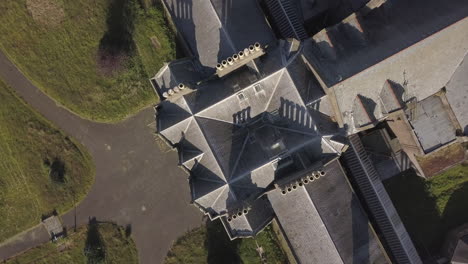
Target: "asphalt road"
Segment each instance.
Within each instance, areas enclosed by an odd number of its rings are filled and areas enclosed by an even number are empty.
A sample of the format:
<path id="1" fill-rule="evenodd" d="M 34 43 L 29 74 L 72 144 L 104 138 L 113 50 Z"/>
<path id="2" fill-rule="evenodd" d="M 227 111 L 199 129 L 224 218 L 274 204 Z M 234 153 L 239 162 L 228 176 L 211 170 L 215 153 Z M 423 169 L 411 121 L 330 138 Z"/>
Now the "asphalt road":
<path id="1" fill-rule="evenodd" d="M 177 153 L 170 150 L 155 137 L 154 112 L 151 106 L 118 124 L 101 124 L 82 119 L 57 104 L 32 84 L 8 59 L 4 54 L 0 53 L 0 77 L 35 109 L 52 122 L 85 145 L 92 156 L 96 166 L 96 180 L 89 194 L 79 205 L 76 210 L 76 224 L 81 225 L 86 224 L 91 217 L 96 217 L 100 221 L 112 221 L 124 226 L 131 224 L 132 234 L 137 246 L 141 263 L 161 263 L 173 241 L 182 234 L 202 223 L 202 213 L 190 204 L 190 193 L 186 174 L 177 166 L 178 160 Z M 75 211 L 73 210 L 63 216 L 64 224 L 69 228 L 73 228 L 75 221 Z M 20 243 L 15 247 L 20 251 L 26 246 Z M 15 248 L 10 247 L 10 252 L 14 252 Z"/>

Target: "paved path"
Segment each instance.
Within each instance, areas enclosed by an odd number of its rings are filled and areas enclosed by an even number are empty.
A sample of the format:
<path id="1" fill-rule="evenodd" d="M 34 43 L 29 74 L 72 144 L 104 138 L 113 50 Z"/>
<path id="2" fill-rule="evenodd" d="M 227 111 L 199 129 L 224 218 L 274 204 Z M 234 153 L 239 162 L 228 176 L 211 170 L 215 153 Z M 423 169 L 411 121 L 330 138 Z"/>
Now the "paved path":
<path id="1" fill-rule="evenodd" d="M 172 241 L 190 229 L 200 225 L 203 217 L 197 208 L 189 204 L 190 198 L 189 187 L 185 173 L 177 167 L 178 159 L 176 152 L 167 150 L 163 144 L 158 144 L 154 134 L 154 112 L 150 106 L 136 115 L 118 124 L 101 124 L 82 119 L 61 107 L 30 83 L 4 55 L 0 52 L 0 77 L 4 80 L 35 109 L 70 135 L 74 137 L 87 147 L 92 156 L 96 166 L 96 181 L 87 197 L 77 208 L 76 220 L 78 225 L 86 224 L 90 216 L 102 221 L 112 220 L 121 225 L 131 224 L 132 235 L 136 242 L 141 263 L 161 263 Z M 72 228 L 75 222 L 74 209 L 62 217 L 67 227 Z M 25 246 L 20 243 L 16 247 L 21 251 Z M 0 247 L 0 259 L 2 259 L 2 251 L 5 247 Z"/>

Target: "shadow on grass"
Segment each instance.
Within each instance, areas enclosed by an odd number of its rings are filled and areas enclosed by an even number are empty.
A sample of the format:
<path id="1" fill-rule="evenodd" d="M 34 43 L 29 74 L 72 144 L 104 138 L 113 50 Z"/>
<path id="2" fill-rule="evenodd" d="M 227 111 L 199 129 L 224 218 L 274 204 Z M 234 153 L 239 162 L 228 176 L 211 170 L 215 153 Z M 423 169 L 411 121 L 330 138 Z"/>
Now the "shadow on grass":
<path id="1" fill-rule="evenodd" d="M 438 211 L 436 198 L 431 193 L 429 189 L 429 182 L 422 178 L 416 175 L 415 171 L 409 170 L 384 182 L 384 184 L 400 216 L 418 251 L 422 258 L 428 260 L 434 260 L 438 258 L 441 253 L 444 240 L 449 231 L 463 224 L 468 222 L 468 212 L 466 209 L 466 202 L 468 199 L 468 182 L 464 183 L 455 190 L 451 195 L 442 214 Z"/>
<path id="2" fill-rule="evenodd" d="M 106 22 L 107 26 L 107 30 L 102 38 L 101 38 L 98 51 L 98 63 L 100 71 L 105 75 L 109 75 L 122 69 L 127 61 L 133 54 L 135 47 L 133 36 L 135 26 L 134 23 L 137 13 L 138 4 L 133 0 L 111 0 L 108 9 Z"/>
<path id="3" fill-rule="evenodd" d="M 134 0 L 111 0 L 108 8 L 107 19 L 106 21 L 107 25 L 107 30 L 100 41 L 99 49 L 107 52 L 113 55 L 122 53 L 129 54 L 134 48 L 133 34 L 134 30 L 134 22 L 136 13 Z"/>
<path id="4" fill-rule="evenodd" d="M 453 193 L 448 201 L 444 211 L 442 215 L 442 225 L 448 228 L 448 230 L 453 229 L 467 223 L 468 221 L 468 210 L 466 210 L 467 205 L 468 201 L 468 182 L 462 185 L 455 191 Z"/>
<path id="5" fill-rule="evenodd" d="M 237 264 L 242 262 L 239 255 L 239 250 L 240 240 L 238 239 L 231 241 L 228 236 L 220 220 L 210 221 L 209 218 L 206 222 L 206 237 L 204 243 L 204 245 L 208 253 L 207 262 L 209 264 L 225 263 L 226 264 Z"/>
<path id="6" fill-rule="evenodd" d="M 96 264 L 105 262 L 106 252 L 104 242 L 100 233 L 99 228 L 99 224 L 95 217 L 89 220 L 88 226 L 87 237 L 86 239 L 84 253 L 87 258 L 87 264 Z"/>

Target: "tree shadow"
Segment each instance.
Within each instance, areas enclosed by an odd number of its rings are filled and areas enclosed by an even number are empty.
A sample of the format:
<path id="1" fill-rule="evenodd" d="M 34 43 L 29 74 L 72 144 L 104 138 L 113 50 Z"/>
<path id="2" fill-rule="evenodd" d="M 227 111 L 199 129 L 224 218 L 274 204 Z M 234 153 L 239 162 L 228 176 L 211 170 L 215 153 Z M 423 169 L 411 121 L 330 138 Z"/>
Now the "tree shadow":
<path id="1" fill-rule="evenodd" d="M 131 224 L 127 224 L 125 227 L 125 235 L 127 238 L 131 236 L 132 232 L 132 226 Z"/>
<path id="2" fill-rule="evenodd" d="M 240 241 L 239 239 L 231 241 L 227 235 L 225 230 L 222 225 L 220 221 L 215 220 L 211 222 L 208 218 L 206 221 L 206 228 L 207 232 L 205 241 L 204 245 L 208 253 L 207 264 L 216 264 L 220 263 L 227 264 L 237 264 L 242 262 L 239 255 L 239 249 Z"/>
<path id="3" fill-rule="evenodd" d="M 49 175 L 52 181 L 56 183 L 65 183 L 66 180 L 65 175 L 66 171 L 66 167 L 64 162 L 58 158 L 54 158 L 52 162 L 47 159 L 43 162 L 49 169 Z"/>
<path id="4" fill-rule="evenodd" d="M 424 178 L 417 176 L 412 169 L 384 181 L 384 184 L 399 214 L 419 253 L 423 259 L 430 260 L 434 260 L 438 258 L 443 245 L 444 238 L 451 230 L 468 222 L 468 212 L 466 209 L 466 202 L 468 199 L 468 182 L 464 183 L 452 193 L 442 213 L 438 211 L 435 197 L 429 192 L 427 182 Z"/>
<path id="5" fill-rule="evenodd" d="M 111 0 L 108 9 L 106 22 L 107 26 L 107 30 L 101 39 L 99 44 L 98 55 L 98 62 L 100 67 L 104 74 L 108 74 L 113 72 L 122 68 L 127 58 L 131 56 L 135 48 L 135 44 L 133 39 L 134 25 L 136 14 L 137 3 L 133 0 Z"/>
<path id="6" fill-rule="evenodd" d="M 449 231 L 464 224 L 468 223 L 468 210 L 466 210 L 466 207 L 468 199 L 468 182 L 466 182 L 451 195 L 445 207 L 445 209 L 442 215 L 442 223 L 441 223 L 444 228 L 444 235 Z"/>
<path id="7" fill-rule="evenodd" d="M 99 230 L 99 223 L 94 216 L 89 221 L 88 226 L 87 237 L 86 239 L 84 253 L 87 258 L 87 263 L 90 264 L 104 263 L 106 256 L 106 252 L 105 245 Z"/>

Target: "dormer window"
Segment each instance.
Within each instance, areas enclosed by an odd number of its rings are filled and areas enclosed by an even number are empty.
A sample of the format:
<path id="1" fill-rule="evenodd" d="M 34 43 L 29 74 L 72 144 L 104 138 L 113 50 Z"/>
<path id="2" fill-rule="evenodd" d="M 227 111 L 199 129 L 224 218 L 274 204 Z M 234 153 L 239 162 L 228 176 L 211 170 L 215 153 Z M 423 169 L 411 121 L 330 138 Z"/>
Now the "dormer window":
<path id="1" fill-rule="evenodd" d="M 242 101 L 246 100 L 246 98 L 244 94 L 242 93 L 238 93 L 237 96 L 239 100 L 239 101 L 243 102 Z"/>
<path id="2" fill-rule="evenodd" d="M 255 93 L 259 93 L 263 91 L 263 89 L 261 85 L 259 84 L 255 84 L 254 87 Z"/>

